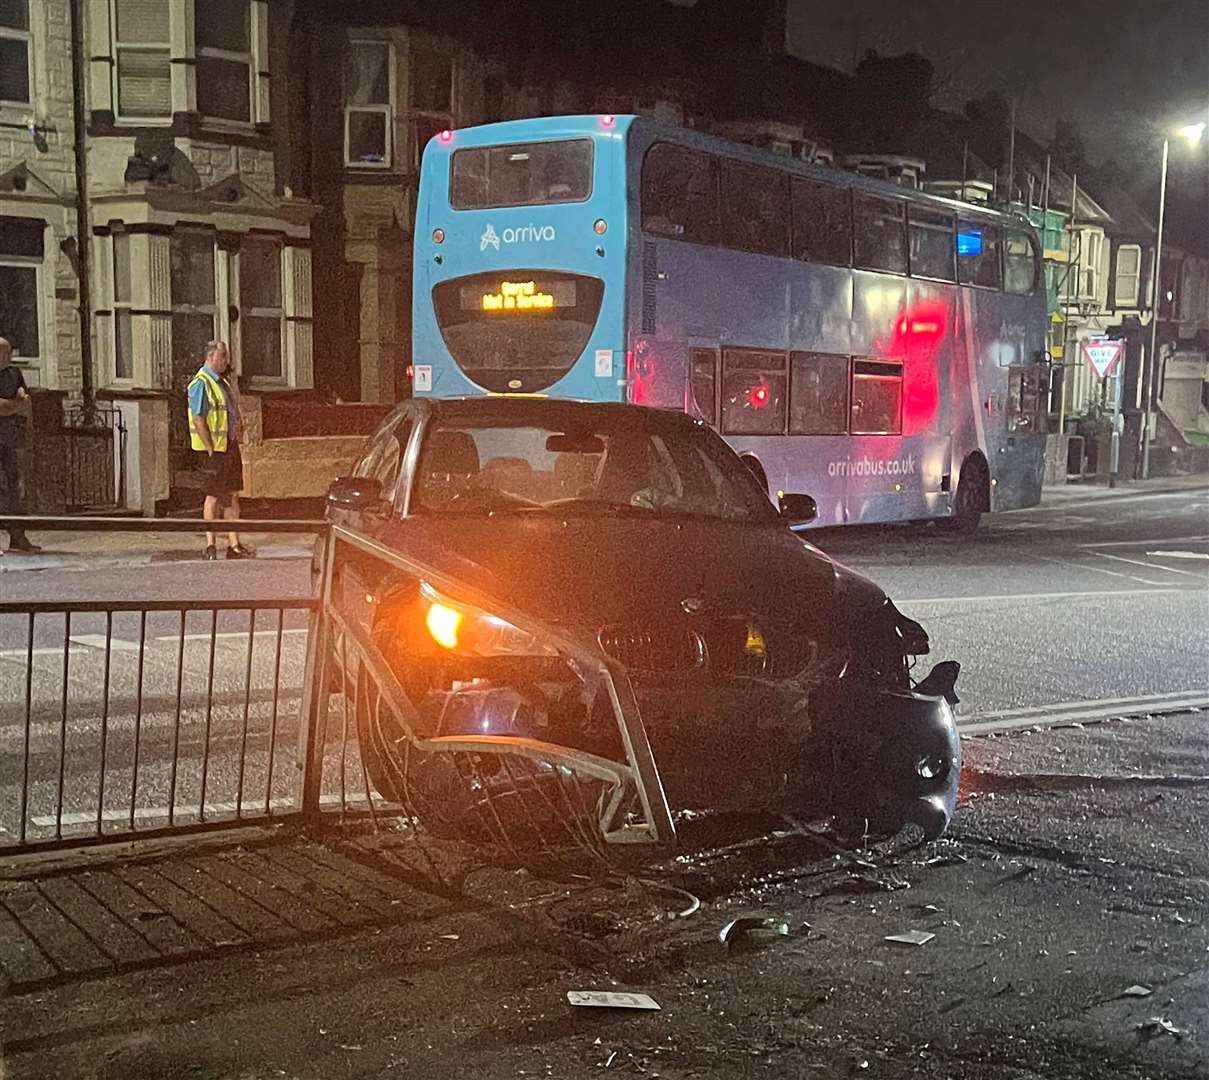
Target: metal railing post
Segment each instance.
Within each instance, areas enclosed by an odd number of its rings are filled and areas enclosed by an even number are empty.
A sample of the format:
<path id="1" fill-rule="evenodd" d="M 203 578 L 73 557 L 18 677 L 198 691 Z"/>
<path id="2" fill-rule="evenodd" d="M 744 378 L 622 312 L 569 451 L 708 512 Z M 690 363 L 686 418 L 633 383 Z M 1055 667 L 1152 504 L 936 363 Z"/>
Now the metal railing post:
<path id="1" fill-rule="evenodd" d="M 299 745 L 297 758 L 298 778 L 296 793 L 298 806 L 305 816 L 312 817 L 319 814 L 329 697 L 328 685 L 331 650 L 331 621 L 329 613 L 336 539 L 330 528 L 319 536 L 323 545 L 322 570 L 317 591 L 317 606 L 310 615 L 307 652 L 300 715 Z"/>

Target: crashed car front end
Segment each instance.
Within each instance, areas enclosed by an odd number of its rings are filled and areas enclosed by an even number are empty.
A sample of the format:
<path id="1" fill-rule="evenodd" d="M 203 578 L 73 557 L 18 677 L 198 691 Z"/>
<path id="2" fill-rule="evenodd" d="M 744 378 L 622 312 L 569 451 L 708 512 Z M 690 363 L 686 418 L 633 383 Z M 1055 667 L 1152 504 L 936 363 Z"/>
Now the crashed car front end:
<path id="1" fill-rule="evenodd" d="M 930 649 L 926 633 L 871 584 L 845 571 L 838 574 L 841 618 L 814 621 L 810 629 L 748 611 L 727 611 L 687 597 L 678 613 L 655 624 L 612 623 L 567 629 L 619 665 L 632 687 L 668 803 L 673 810 L 794 811 L 833 817 L 846 829 L 884 833 L 914 822 L 930 837 L 940 836 L 954 814 L 961 753 L 953 713 L 956 663 L 940 664 L 920 683 L 911 682 L 910 666 Z M 534 739 L 615 760 L 625 760 L 627 749 L 607 694 L 547 643 L 490 612 L 421 584 L 395 596 L 389 638 L 406 686 L 420 705 L 425 737 L 511 736 Z M 446 777 L 441 789 L 464 809 L 491 791 L 450 793 Z M 513 784 L 514 773 L 499 770 L 476 785 Z"/>

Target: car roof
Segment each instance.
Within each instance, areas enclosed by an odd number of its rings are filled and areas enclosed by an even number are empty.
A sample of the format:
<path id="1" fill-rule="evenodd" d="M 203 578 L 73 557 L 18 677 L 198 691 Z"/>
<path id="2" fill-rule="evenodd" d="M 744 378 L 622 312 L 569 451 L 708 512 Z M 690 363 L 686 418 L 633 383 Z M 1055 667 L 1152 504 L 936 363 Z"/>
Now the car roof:
<path id="1" fill-rule="evenodd" d="M 679 410 L 661 409 L 617 403 L 590 402 L 527 396 L 492 395 L 488 396 L 442 399 L 417 399 L 438 419 L 482 424 L 501 423 L 509 425 L 528 422 L 561 426 L 600 426 L 613 429 L 626 428 L 637 430 L 663 429 L 690 430 L 704 427 L 703 423 Z"/>

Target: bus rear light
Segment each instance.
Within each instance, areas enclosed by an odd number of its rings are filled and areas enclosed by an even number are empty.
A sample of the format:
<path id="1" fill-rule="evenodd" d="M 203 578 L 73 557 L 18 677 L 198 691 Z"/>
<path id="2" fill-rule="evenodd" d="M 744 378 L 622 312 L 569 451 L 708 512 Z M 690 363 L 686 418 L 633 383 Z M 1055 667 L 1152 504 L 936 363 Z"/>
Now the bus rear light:
<path id="1" fill-rule="evenodd" d="M 405 369 L 405 374 L 408 379 L 414 378 L 414 365 L 407 365 Z"/>
<path id="2" fill-rule="evenodd" d="M 612 128 L 615 124 L 615 116 L 611 114 L 605 114 L 600 116 L 600 123 L 603 128 Z"/>
<path id="3" fill-rule="evenodd" d="M 596 220 L 593 227 L 596 234 L 599 235 L 604 235 L 607 230 L 607 223 L 603 218 Z"/>
<path id="4" fill-rule="evenodd" d="M 761 384 L 751 389 L 748 394 L 748 401 L 750 406 L 754 409 L 758 410 L 762 409 L 768 405 L 770 398 L 770 392 L 767 385 Z"/>
<path id="5" fill-rule="evenodd" d="M 445 238 L 444 230 L 440 228 L 435 228 L 432 233 L 432 239 L 435 244 L 442 244 Z"/>
<path id="6" fill-rule="evenodd" d="M 439 140 L 443 143 L 448 143 L 452 141 L 453 137 L 453 132 L 449 129 L 443 129 L 438 136 Z"/>

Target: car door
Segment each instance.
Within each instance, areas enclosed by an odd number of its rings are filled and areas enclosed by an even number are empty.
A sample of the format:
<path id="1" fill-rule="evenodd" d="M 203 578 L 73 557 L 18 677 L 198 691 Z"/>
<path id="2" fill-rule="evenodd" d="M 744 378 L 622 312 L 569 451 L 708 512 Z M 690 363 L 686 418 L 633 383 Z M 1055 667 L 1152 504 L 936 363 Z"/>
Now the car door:
<path id="1" fill-rule="evenodd" d="M 328 513 L 332 522 L 378 540 L 398 510 L 397 495 L 405 452 L 415 428 L 414 407 L 407 405 L 400 409 L 393 421 L 380 429 L 368 453 L 356 467 L 354 475 L 375 480 L 381 493 L 381 501 L 373 508 L 355 509 L 332 507 Z M 389 570 L 381 561 L 344 543 L 338 549 L 333 584 L 333 601 L 340 607 L 342 614 L 368 630 L 372 624 L 373 606 Z"/>

